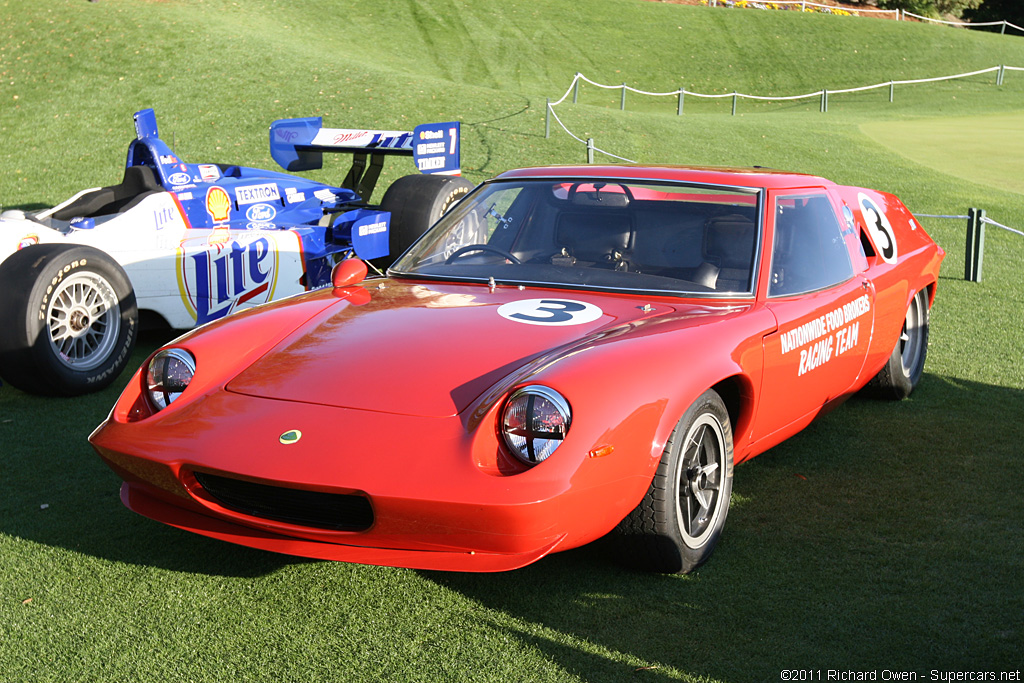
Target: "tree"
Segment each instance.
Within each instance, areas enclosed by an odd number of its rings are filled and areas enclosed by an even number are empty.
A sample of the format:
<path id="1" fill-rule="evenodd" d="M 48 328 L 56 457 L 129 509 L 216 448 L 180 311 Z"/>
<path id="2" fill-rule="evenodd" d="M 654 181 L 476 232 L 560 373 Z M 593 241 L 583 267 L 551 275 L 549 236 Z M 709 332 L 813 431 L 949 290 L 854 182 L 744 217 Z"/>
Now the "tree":
<path id="1" fill-rule="evenodd" d="M 982 0 L 978 7 L 964 12 L 964 18 L 969 21 L 974 22 L 1007 21 L 1018 26 L 1024 27 L 1024 5 L 1018 0 Z"/>
<path id="2" fill-rule="evenodd" d="M 966 10 L 973 9 L 979 5 L 980 0 L 935 0 L 936 9 L 942 14 L 949 14 L 960 18 Z"/>
<path id="3" fill-rule="evenodd" d="M 878 6 L 887 9 L 900 9 L 924 16 L 940 16 L 949 15 L 960 17 L 964 11 L 978 6 L 980 0 L 879 0 Z"/>
<path id="4" fill-rule="evenodd" d="M 932 16 L 937 15 L 935 0 L 879 0 L 878 6 L 883 9 L 889 9 L 904 10 L 916 14 L 924 16 Z"/>

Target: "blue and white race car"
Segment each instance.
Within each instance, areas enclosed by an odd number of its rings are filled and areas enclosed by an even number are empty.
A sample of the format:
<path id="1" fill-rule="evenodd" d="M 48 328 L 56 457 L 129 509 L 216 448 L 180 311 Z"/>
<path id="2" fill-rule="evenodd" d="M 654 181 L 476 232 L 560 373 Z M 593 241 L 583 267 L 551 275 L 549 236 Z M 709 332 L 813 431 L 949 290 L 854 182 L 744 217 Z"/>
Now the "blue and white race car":
<path id="1" fill-rule="evenodd" d="M 324 128 L 320 117 L 278 120 L 270 126 L 271 156 L 288 172 L 321 168 L 323 152 L 353 153 L 353 164 L 341 186 L 330 186 L 295 175 L 226 164 L 186 163 L 159 136 L 152 108 L 135 113 L 136 138 L 129 145 L 124 178 L 119 185 L 84 190 L 55 207 L 39 211 L 8 210 L 0 214 L 0 377 L 24 391 L 52 395 L 76 395 L 104 388 L 116 378 L 128 362 L 141 322 L 185 330 L 222 317 L 232 312 L 328 284 L 334 262 L 350 255 L 384 264 L 401 254 L 415 239 L 474 186 L 459 175 L 459 123 L 425 124 L 410 132 Z M 367 205 L 387 155 L 411 155 L 423 173 L 401 177 L 387 189 L 378 207 Z"/>

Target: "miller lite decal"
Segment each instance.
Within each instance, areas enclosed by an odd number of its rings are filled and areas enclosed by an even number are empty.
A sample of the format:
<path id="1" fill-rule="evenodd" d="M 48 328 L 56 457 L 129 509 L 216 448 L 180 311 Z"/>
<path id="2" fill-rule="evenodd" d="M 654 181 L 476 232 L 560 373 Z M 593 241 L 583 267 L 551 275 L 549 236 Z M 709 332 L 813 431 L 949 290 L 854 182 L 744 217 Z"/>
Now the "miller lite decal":
<path id="1" fill-rule="evenodd" d="M 239 308 L 268 302 L 273 298 L 277 284 L 279 260 L 278 247 L 274 235 L 255 233 L 248 234 L 240 233 L 227 240 L 208 237 L 199 237 L 183 240 L 177 254 L 177 271 L 181 296 L 186 307 L 199 325 L 221 318 Z"/>

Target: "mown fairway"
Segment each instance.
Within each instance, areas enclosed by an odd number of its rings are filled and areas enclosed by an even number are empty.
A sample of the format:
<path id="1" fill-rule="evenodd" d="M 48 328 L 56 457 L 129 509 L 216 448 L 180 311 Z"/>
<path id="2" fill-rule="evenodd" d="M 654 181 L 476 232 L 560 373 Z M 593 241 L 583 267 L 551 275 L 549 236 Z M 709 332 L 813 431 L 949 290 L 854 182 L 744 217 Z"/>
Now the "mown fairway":
<path id="1" fill-rule="evenodd" d="M 1024 361 L 1020 340 L 1024 317 L 1024 238 L 989 227 L 982 283 L 963 282 L 964 220 L 921 219 L 948 253 L 932 321 L 927 374 L 912 399 L 896 404 L 854 399 L 797 437 L 736 470 L 734 501 L 722 542 L 709 564 L 690 577 L 649 576 L 621 569 L 599 545 L 553 556 L 523 570 L 499 575 L 458 575 L 307 561 L 242 549 L 167 528 L 126 511 L 117 499 L 118 480 L 92 452 L 85 438 L 111 407 L 120 388 L 76 400 L 41 399 L 0 387 L 0 681 L 773 681 L 782 669 L 912 671 L 926 681 L 932 672 L 1019 670 L 1024 646 L 1024 602 L 1019 585 L 1024 551 Z M 691 7 L 626 0 L 356 2 L 352 0 L 99 0 L 0 0 L 0 200 L 4 208 L 50 206 L 80 189 L 119 181 L 136 109 L 155 107 L 162 134 L 184 159 L 271 167 L 266 130 L 276 117 L 321 115 L 331 127 L 407 127 L 423 121 L 462 120 L 464 174 L 477 181 L 515 166 L 583 161 L 584 148 L 556 129 L 544 138 L 544 99 L 560 97 L 578 70 L 597 81 L 646 89 L 786 95 L 1024 64 L 1024 39 L 884 20 Z M 835 96 L 823 115 L 815 102 L 741 105 L 733 118 L 727 101 L 688 101 L 685 116 L 675 116 L 675 101 L 633 97 L 620 113 L 618 93 L 583 88 L 579 102 L 557 110 L 574 133 L 618 154 L 644 162 L 774 166 L 892 191 L 920 214 L 961 214 L 976 206 L 999 222 L 1024 230 L 1020 140 L 1024 75 L 1013 71 L 998 88 L 993 75 L 898 89 L 891 105 L 885 91 Z M 167 336 L 149 335 L 139 344 L 135 366 Z M 337 182 L 347 168 L 338 160 L 320 173 Z M 389 162 L 388 179 L 411 171 L 411 164 Z"/>
<path id="2" fill-rule="evenodd" d="M 951 176 L 1024 194 L 1024 112 L 964 117 L 928 118 L 918 120 L 873 122 L 861 126 L 862 131 L 871 138 L 916 162 Z"/>

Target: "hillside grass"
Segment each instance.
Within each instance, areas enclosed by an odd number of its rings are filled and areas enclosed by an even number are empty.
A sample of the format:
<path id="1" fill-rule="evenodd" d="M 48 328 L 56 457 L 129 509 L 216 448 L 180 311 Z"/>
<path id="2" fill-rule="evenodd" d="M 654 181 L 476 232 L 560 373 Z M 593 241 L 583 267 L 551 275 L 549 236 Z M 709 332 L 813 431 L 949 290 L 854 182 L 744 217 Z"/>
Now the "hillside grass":
<path id="1" fill-rule="evenodd" d="M 982 283 L 963 282 L 964 221 L 921 219 L 947 253 L 932 321 L 927 374 L 910 400 L 895 404 L 856 399 L 736 471 L 734 503 L 721 545 L 705 568 L 686 577 L 651 576 L 622 569 L 597 545 L 553 556 L 523 570 L 497 575 L 461 575 L 305 561 L 223 544 L 148 521 L 120 506 L 117 479 L 94 455 L 85 439 L 114 403 L 120 387 L 75 400 L 44 399 L 0 388 L 0 681 L 769 681 L 786 669 L 913 671 L 1019 670 L 1024 642 L 1024 601 L 1018 586 L 1024 552 L 1023 464 L 1024 366 L 1019 339 L 1024 310 L 1024 238 L 989 227 Z M 768 12 L 719 10 L 629 0 L 541 1 L 491 0 L 409 0 L 398 2 L 231 0 L 0 0 L 0 200 L 5 208 L 50 206 L 80 189 L 120 180 L 134 110 L 153 106 L 163 136 L 184 159 L 271 167 L 266 128 L 275 117 L 322 115 L 329 127 L 400 127 L 433 120 L 463 121 L 463 171 L 476 181 L 516 166 L 584 161 L 584 147 L 556 129 L 544 138 L 544 100 L 559 98 L 578 70 L 597 81 L 648 89 L 781 95 L 970 71 L 1000 64 L 1024 66 L 1024 39 L 901 22 Z M 558 109 L 570 129 L 619 155 L 646 162 L 774 166 L 895 192 L 917 213 L 962 213 L 974 205 L 1004 224 L 1024 229 L 1024 206 L 1013 164 L 993 178 L 918 159 L 903 146 L 911 137 L 936 156 L 966 121 L 980 143 L 957 142 L 975 154 L 999 117 L 1024 113 L 1024 75 L 1009 72 L 1000 88 L 989 78 L 898 88 L 892 105 L 884 91 L 831 98 L 827 115 L 811 103 L 731 106 L 687 99 L 685 116 L 675 117 L 675 102 L 631 97 L 621 113 L 617 95 L 584 88 L 578 104 Z M 167 337 L 147 335 L 134 356 L 134 366 Z M 340 159 L 313 176 L 337 182 L 346 169 Z M 389 162 L 386 179 L 411 172 L 411 164 Z M 864 130 L 904 131 L 881 144 Z"/>

